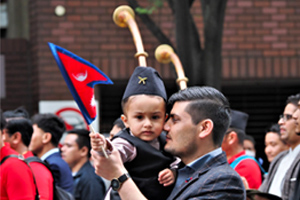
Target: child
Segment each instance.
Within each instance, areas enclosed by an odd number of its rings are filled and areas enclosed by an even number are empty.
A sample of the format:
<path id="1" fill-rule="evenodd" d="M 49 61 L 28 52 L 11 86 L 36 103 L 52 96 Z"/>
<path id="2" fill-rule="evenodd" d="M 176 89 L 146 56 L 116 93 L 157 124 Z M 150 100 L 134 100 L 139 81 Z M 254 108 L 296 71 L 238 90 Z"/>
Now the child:
<path id="1" fill-rule="evenodd" d="M 166 101 L 167 97 L 164 85 L 157 71 L 150 67 L 137 67 L 131 77 L 128 83 L 122 99 L 122 104 L 123 114 L 121 117 L 127 129 L 124 129 L 113 138 L 112 142 L 119 152 L 125 166 L 133 180 L 139 188 L 146 198 L 155 200 L 167 198 L 172 190 L 171 186 L 175 179 L 174 171 L 167 169 L 176 159 L 172 156 L 164 151 L 165 139 L 164 135 L 162 134 L 164 123 L 166 119 Z M 104 143 L 105 149 L 107 144 L 104 138 L 98 134 L 91 134 L 91 141 L 93 150 L 100 152 L 101 148 L 100 143 Z"/>

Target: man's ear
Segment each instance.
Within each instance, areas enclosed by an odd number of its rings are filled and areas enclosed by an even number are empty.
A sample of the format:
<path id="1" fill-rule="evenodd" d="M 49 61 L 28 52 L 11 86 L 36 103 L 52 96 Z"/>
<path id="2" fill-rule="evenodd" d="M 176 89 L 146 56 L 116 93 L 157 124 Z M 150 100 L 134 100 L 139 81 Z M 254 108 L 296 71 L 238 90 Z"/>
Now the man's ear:
<path id="1" fill-rule="evenodd" d="M 127 122 L 127 118 L 126 115 L 122 114 L 121 117 L 122 120 L 126 128 L 130 127 L 129 126 Z"/>
<path id="2" fill-rule="evenodd" d="M 11 143 L 15 145 L 20 144 L 18 143 L 22 142 L 22 134 L 20 132 L 16 132 L 9 138 L 11 139 Z"/>
<path id="3" fill-rule="evenodd" d="M 229 145 L 231 145 L 236 142 L 238 138 L 237 137 L 237 133 L 233 131 L 231 131 L 231 132 L 227 134 L 227 140 Z"/>
<path id="4" fill-rule="evenodd" d="M 80 154 L 82 157 L 86 157 L 87 156 L 89 151 L 87 147 L 85 146 L 83 146 L 80 150 Z"/>
<path id="5" fill-rule="evenodd" d="M 52 134 L 48 132 L 45 132 L 42 137 L 42 143 L 45 144 L 51 142 L 52 136 Z"/>
<path id="6" fill-rule="evenodd" d="M 212 132 L 214 125 L 212 121 L 213 120 L 207 119 L 206 119 L 202 121 L 198 124 L 198 127 L 199 137 L 202 139 L 210 135 Z"/>

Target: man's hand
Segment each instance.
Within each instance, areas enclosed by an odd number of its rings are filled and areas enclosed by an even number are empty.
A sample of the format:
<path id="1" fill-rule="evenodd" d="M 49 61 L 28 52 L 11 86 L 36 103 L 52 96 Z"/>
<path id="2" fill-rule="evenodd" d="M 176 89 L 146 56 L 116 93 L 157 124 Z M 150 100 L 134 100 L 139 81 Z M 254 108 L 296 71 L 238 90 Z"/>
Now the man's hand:
<path id="1" fill-rule="evenodd" d="M 96 150 L 100 150 L 100 154 L 99 152 L 92 149 L 91 152 L 92 158 L 94 165 L 96 174 L 108 180 L 112 180 L 113 178 L 117 178 L 124 174 L 124 173 L 128 173 L 124 166 L 120 157 L 119 153 L 116 148 L 113 147 L 112 144 L 108 144 L 109 150 L 111 150 L 111 152 L 108 158 L 105 158 L 101 153 L 101 148 Z"/>

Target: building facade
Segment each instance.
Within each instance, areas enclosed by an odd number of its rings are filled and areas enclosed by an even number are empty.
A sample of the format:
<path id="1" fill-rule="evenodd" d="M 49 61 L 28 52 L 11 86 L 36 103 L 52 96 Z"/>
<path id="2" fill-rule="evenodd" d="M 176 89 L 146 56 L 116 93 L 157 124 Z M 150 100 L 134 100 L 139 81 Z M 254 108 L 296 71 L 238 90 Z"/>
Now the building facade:
<path id="1" fill-rule="evenodd" d="M 96 97 L 99 101 L 100 125 L 100 132 L 108 132 L 113 122 L 121 113 L 120 101 L 128 79 L 139 62 L 133 57 L 136 52 L 132 36 L 128 28 L 120 28 L 112 21 L 112 14 L 116 7 L 127 4 L 126 0 L 49 0 L 45 1 L 35 0 L 1 0 L 2 13 L 6 13 L 8 20 L 1 23 L 1 80 L 1 110 L 9 110 L 23 105 L 31 114 L 39 112 L 38 103 L 43 100 L 69 100 L 73 99 L 51 53 L 47 43 L 51 42 L 65 48 L 97 66 L 112 79 L 115 85 L 99 85 L 95 87 Z M 259 148 L 263 148 L 264 129 L 271 123 L 277 122 L 278 116 L 282 111 L 287 96 L 300 92 L 300 1 L 291 0 L 228 0 L 226 10 L 223 34 L 222 53 L 223 72 L 222 77 L 222 92 L 228 97 L 232 108 L 244 111 L 250 115 L 247 132 L 257 138 Z M 171 65 L 161 64 L 154 59 L 154 52 L 159 43 L 143 23 L 140 18 L 136 17 L 143 41 L 145 50 L 149 55 L 147 63 L 158 70 L 164 80 L 169 95 L 178 90 L 175 71 Z M 162 8 L 156 10 L 151 17 L 171 41 L 175 40 L 175 26 L 172 12 L 165 0 Z M 191 10 L 203 41 L 203 26 L 200 1 L 195 1 Z M 55 12 L 56 6 L 62 6 L 66 9 L 64 14 Z M 148 1 L 138 1 L 143 6 L 147 6 Z"/>

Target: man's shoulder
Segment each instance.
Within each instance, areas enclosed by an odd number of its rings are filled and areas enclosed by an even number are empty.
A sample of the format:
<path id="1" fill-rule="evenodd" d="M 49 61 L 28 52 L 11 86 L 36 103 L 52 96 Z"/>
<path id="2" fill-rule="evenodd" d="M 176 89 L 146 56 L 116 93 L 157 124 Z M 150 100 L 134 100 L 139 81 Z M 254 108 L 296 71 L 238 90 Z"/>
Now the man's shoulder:
<path id="1" fill-rule="evenodd" d="M 231 168 L 227 161 L 225 153 L 223 151 L 223 153 L 218 155 L 211 159 L 211 160 L 198 170 L 198 171 L 200 174 L 204 171 L 206 171 L 205 175 L 212 176 L 216 174 L 218 176 L 228 175 L 235 176 L 235 175 L 238 176 L 235 171 Z M 202 176 L 201 174 L 200 178 Z"/>
<path id="2" fill-rule="evenodd" d="M 221 176 L 239 177 L 239 176 L 236 172 L 236 171 L 232 169 L 228 163 L 220 163 L 219 165 L 213 166 L 212 166 L 209 171 L 208 169 L 207 175 L 210 176 L 214 176 L 223 177 Z"/>
<path id="3" fill-rule="evenodd" d="M 245 168 L 250 168 L 252 169 L 254 167 L 260 168 L 259 167 L 258 163 L 254 157 L 247 155 L 243 155 L 241 156 L 240 156 L 235 160 L 239 161 L 238 166 L 243 166 Z M 251 171 L 248 172 L 251 173 Z"/>
<path id="4" fill-rule="evenodd" d="M 273 160 L 270 164 L 269 168 L 268 172 L 269 170 L 269 173 L 271 173 L 273 169 L 278 167 L 281 161 L 284 157 L 286 155 L 287 155 L 289 150 L 285 150 L 285 151 L 279 153 Z"/>
<path id="5" fill-rule="evenodd" d="M 202 197 L 199 199 L 205 199 L 205 197 L 215 197 L 215 199 L 244 199 L 245 194 L 245 190 L 240 177 L 229 165 L 229 164 L 224 162 L 220 162 L 219 164 L 210 166 L 206 171 L 199 170 L 195 181 L 190 183 L 189 185 L 182 190 L 180 195 L 175 198 L 178 199 L 188 199 L 191 197 Z"/>
<path id="6" fill-rule="evenodd" d="M 103 182 L 102 178 L 95 174 L 95 170 L 93 166 L 89 163 L 89 161 L 86 163 L 85 163 L 79 171 L 78 173 L 80 174 L 80 180 L 78 181 L 83 182 L 87 184 L 97 181 L 97 182 L 101 182 L 101 183 Z"/>
<path id="7" fill-rule="evenodd" d="M 288 154 L 289 150 L 286 150 L 281 152 L 274 158 L 275 159 L 271 162 L 276 161 L 283 158 L 284 156 Z"/>
<path id="8" fill-rule="evenodd" d="M 78 174 L 95 174 L 95 172 L 94 168 L 91 164 L 90 161 L 88 161 L 83 165 L 82 166 L 78 172 Z"/>
<path id="9" fill-rule="evenodd" d="M 67 163 L 63 160 L 59 153 L 53 153 L 55 154 L 51 154 L 48 158 L 47 156 L 46 160 L 49 164 L 51 169 L 55 168 L 59 168 L 61 170 L 69 169 L 69 167 Z"/>
<path id="10" fill-rule="evenodd" d="M 49 164 L 60 163 L 63 161 L 63 160 L 59 153 L 56 153 L 52 154 L 45 159 L 48 163 L 49 161 Z"/>
<path id="11" fill-rule="evenodd" d="M 4 161 L 2 165 L 1 163 L 1 170 L 0 170 L 1 172 L 7 170 L 11 172 L 16 171 L 20 172 L 21 171 L 28 171 L 29 168 L 28 168 L 26 163 L 18 158 L 12 157 L 13 158 L 9 158 L 5 160 L 5 163 Z M 15 155 L 17 154 L 12 154 Z"/>

